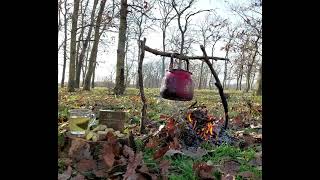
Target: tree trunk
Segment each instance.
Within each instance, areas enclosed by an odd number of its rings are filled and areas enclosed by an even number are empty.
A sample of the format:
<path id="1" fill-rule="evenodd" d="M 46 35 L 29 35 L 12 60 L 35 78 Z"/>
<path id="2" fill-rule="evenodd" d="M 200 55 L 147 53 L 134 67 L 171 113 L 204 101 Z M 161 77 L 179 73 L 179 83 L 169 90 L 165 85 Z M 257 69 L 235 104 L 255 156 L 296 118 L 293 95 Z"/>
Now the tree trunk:
<path id="1" fill-rule="evenodd" d="M 102 0 L 100 6 L 99 13 L 98 11 L 98 16 L 96 22 L 95 30 L 94 35 L 94 40 L 90 56 L 89 63 L 88 72 L 87 72 L 84 84 L 83 90 L 90 90 L 90 84 L 91 80 L 94 70 L 94 68 L 96 61 L 98 49 L 100 35 L 99 32 L 100 23 L 101 25 L 102 16 L 106 2 L 106 0 Z"/>
<path id="2" fill-rule="evenodd" d="M 71 34 L 70 53 L 69 73 L 68 88 L 68 92 L 74 92 L 75 90 L 75 68 L 76 50 L 76 42 L 77 24 L 78 20 L 79 6 L 80 0 L 74 0 L 74 11 L 72 15 L 72 23 Z"/>
<path id="3" fill-rule="evenodd" d="M 163 52 L 165 52 L 165 44 L 166 32 L 166 28 L 164 28 L 162 32 L 162 38 Z M 162 77 L 164 77 L 165 73 L 165 58 L 166 57 L 162 56 L 162 75 L 161 73 Z"/>
<path id="4" fill-rule="evenodd" d="M 82 72 L 82 88 L 84 85 L 85 79 L 86 73 L 87 75 L 88 63 L 87 65 L 88 61 L 89 53 L 91 51 L 89 51 L 91 43 L 90 42 L 89 40 L 88 48 L 87 52 L 84 58 L 84 62 L 85 62 L 84 66 L 81 66 Z"/>
<path id="5" fill-rule="evenodd" d="M 250 79 L 252 71 L 253 66 L 255 62 L 258 51 L 258 42 L 260 38 L 261 37 L 258 37 L 255 42 L 254 44 L 256 48 L 254 53 L 252 57 L 252 60 L 248 66 L 250 67 L 248 67 L 247 78 L 247 86 L 246 91 L 247 93 L 250 89 Z"/>
<path id="6" fill-rule="evenodd" d="M 255 79 L 256 73 L 254 72 L 252 77 L 251 80 L 251 84 L 250 85 L 252 91 L 253 89 L 253 84 Z"/>
<path id="7" fill-rule="evenodd" d="M 236 90 L 239 90 L 239 75 L 237 75 L 236 88 Z"/>
<path id="8" fill-rule="evenodd" d="M 225 61 L 225 66 L 224 73 L 223 84 L 222 85 L 224 90 L 226 86 L 227 72 L 227 61 Z M 226 57 L 227 57 L 227 56 L 226 55 Z"/>
<path id="9" fill-rule="evenodd" d="M 92 90 L 95 86 L 94 84 L 95 80 L 95 76 L 96 64 L 98 63 L 95 63 L 94 66 L 93 74 L 91 84 Z"/>
<path id="10" fill-rule="evenodd" d="M 64 16 L 64 48 L 63 46 L 64 50 L 64 55 L 63 68 L 62 75 L 61 84 L 61 88 L 65 87 L 64 86 L 65 72 L 66 67 L 67 53 L 67 23 L 68 25 L 67 20 L 67 5 L 65 4 L 67 4 L 65 1 L 64 6 L 65 13 Z"/>
<path id="11" fill-rule="evenodd" d="M 91 14 L 90 20 L 90 24 L 89 28 L 86 39 L 83 43 L 83 46 L 80 54 L 78 63 L 76 71 L 76 83 L 79 87 L 80 82 L 80 78 L 81 70 L 83 65 L 83 61 L 85 56 L 86 51 L 90 51 L 89 50 L 88 46 L 90 42 L 91 36 L 92 31 L 95 18 L 95 12 L 98 2 L 98 0 L 94 0 L 93 8 Z M 84 79 L 82 83 L 84 86 Z M 85 78 L 85 73 L 84 76 Z"/>
<path id="12" fill-rule="evenodd" d="M 243 71 L 243 67 L 241 67 L 241 70 L 239 84 L 239 89 L 241 92 L 242 88 L 242 83 Z"/>
<path id="13" fill-rule="evenodd" d="M 80 0 L 80 10 L 79 14 L 81 15 L 81 17 L 80 25 L 78 26 L 82 27 L 79 29 L 81 29 L 79 37 L 78 35 L 78 40 L 76 47 L 76 52 L 75 69 L 75 88 L 79 88 L 79 82 L 78 84 L 76 80 L 77 78 L 77 69 L 79 65 L 79 53 L 80 49 L 81 39 L 83 39 L 83 35 L 84 31 L 85 28 L 83 28 L 84 24 L 83 8 L 82 6 L 83 0 Z"/>
<path id="14" fill-rule="evenodd" d="M 258 84 L 258 88 L 256 92 L 256 95 L 261 96 L 262 94 L 262 65 L 260 65 L 259 73 Z"/>
<path id="15" fill-rule="evenodd" d="M 184 33 L 181 32 L 181 38 L 180 51 L 180 55 L 183 55 L 184 41 L 185 41 L 184 37 Z M 180 69 L 182 65 L 182 61 L 183 60 L 179 59 L 178 64 L 178 68 Z"/>
<path id="16" fill-rule="evenodd" d="M 84 25 L 84 15 L 86 12 L 88 6 L 89 0 L 87 0 L 85 6 L 83 10 L 82 7 L 82 0 L 80 4 L 81 9 L 80 14 L 82 14 L 81 19 L 81 30 L 80 35 L 78 39 L 77 50 L 76 63 L 75 86 L 77 88 L 81 87 L 80 86 L 80 81 L 81 67 L 83 62 L 81 61 L 80 60 L 80 55 L 81 53 L 79 53 L 80 49 L 83 49 L 83 45 L 82 43 L 82 48 L 80 48 L 81 44 L 84 34 L 85 27 L 83 27 Z M 82 52 L 82 50 L 80 51 Z"/>
<path id="17" fill-rule="evenodd" d="M 127 35 L 125 49 L 125 67 L 126 71 L 125 78 L 125 85 L 128 86 L 128 79 L 129 73 L 128 60 L 127 56 L 128 48 L 128 41 L 129 43 L 128 38 L 128 33 Z"/>
<path id="18" fill-rule="evenodd" d="M 198 89 L 201 89 L 202 87 L 202 78 L 203 68 L 204 62 L 202 61 L 200 70 L 199 81 Z"/>
<path id="19" fill-rule="evenodd" d="M 114 89 L 114 93 L 117 95 L 121 95 L 123 94 L 125 89 L 124 82 L 124 60 L 126 36 L 127 22 L 127 0 L 121 0 L 120 15 L 120 23 L 119 32 L 118 43 L 117 56 L 116 75 L 116 85 Z"/>
<path id="20" fill-rule="evenodd" d="M 137 74 L 136 81 L 136 89 L 139 89 L 139 74 Z M 139 47 L 138 52 L 138 58 L 139 58 L 141 51 Z M 141 37 L 139 35 L 139 37 L 138 44 Z"/>
<path id="21" fill-rule="evenodd" d="M 250 88 L 250 79 L 251 75 L 252 65 L 249 65 L 248 70 L 246 74 L 246 87 L 245 92 L 249 92 Z"/>

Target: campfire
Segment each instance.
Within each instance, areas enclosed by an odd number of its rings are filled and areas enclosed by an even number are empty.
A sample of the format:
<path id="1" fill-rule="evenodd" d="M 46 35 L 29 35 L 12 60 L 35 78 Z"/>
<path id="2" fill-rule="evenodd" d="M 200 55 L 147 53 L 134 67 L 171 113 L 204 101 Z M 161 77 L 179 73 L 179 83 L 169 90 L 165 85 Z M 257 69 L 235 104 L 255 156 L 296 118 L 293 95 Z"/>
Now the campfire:
<path id="1" fill-rule="evenodd" d="M 187 113 L 187 121 L 191 126 L 191 127 L 196 133 L 198 135 L 203 139 L 207 141 L 208 140 L 216 137 L 217 133 L 213 130 L 216 128 L 215 119 L 213 116 L 208 116 L 207 114 L 207 110 L 205 109 L 197 109 Z"/>
<path id="2" fill-rule="evenodd" d="M 179 153 L 192 156 L 200 155 L 200 154 L 204 155 L 205 153 L 201 146 L 202 143 L 209 143 L 213 145 L 219 145 L 225 139 L 224 136 L 219 133 L 223 124 L 223 119 L 218 118 L 212 115 L 208 115 L 208 110 L 204 106 L 198 107 L 184 111 L 182 111 L 178 114 L 171 116 L 172 117 L 165 116 L 166 125 L 163 127 L 147 141 L 146 148 L 153 148 L 157 149 L 154 155 L 154 159 L 157 159 L 161 157 L 166 154 Z"/>
<path id="3" fill-rule="evenodd" d="M 223 119 L 219 119 L 212 115 L 208 115 L 208 110 L 204 107 L 196 107 L 198 108 L 190 109 L 183 115 L 185 124 L 184 122 L 179 128 L 181 129 L 181 133 L 180 138 L 184 145 L 188 146 L 189 147 L 198 147 L 201 143 L 205 141 L 214 144 L 216 144 L 218 139 L 218 135 L 222 125 L 221 120 Z"/>

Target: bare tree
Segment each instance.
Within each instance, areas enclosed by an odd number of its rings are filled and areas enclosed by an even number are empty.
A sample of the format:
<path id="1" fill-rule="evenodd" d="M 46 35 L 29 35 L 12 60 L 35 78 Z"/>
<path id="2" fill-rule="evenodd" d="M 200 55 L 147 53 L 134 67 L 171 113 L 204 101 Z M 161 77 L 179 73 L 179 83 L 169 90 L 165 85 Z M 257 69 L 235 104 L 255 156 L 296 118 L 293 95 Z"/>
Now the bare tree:
<path id="1" fill-rule="evenodd" d="M 121 95 L 123 94 L 125 89 L 124 78 L 124 67 L 125 47 L 126 39 L 127 19 L 127 12 L 128 14 L 127 7 L 128 7 L 127 0 L 121 0 L 120 15 L 120 21 L 119 32 L 118 43 L 117 56 L 116 75 L 116 85 L 114 89 L 114 93 L 117 95 Z"/>
<path id="2" fill-rule="evenodd" d="M 195 15 L 202 12 L 207 11 L 211 11 L 209 10 L 200 10 L 196 12 L 191 12 L 193 11 L 188 12 L 184 17 L 184 24 L 180 21 L 182 21 L 183 14 L 187 11 L 186 10 L 190 9 L 192 5 L 194 5 L 195 0 L 190 0 L 186 3 L 184 3 L 185 1 L 180 2 L 179 5 L 176 2 L 176 0 L 172 0 L 172 7 L 173 7 L 175 11 L 177 16 L 178 26 L 179 29 L 181 34 L 180 53 L 182 55 L 183 55 L 185 40 L 185 34 L 187 30 L 191 20 L 190 18 Z M 181 68 L 182 62 L 182 60 L 179 60 L 178 64 L 178 68 Z M 186 61 L 187 63 L 187 67 L 188 65 L 188 61 Z"/>
<path id="3" fill-rule="evenodd" d="M 101 24 L 102 16 L 106 2 L 106 0 L 102 0 L 100 4 L 100 8 L 98 14 L 98 16 L 96 22 L 94 36 L 94 40 L 90 56 L 89 63 L 88 71 L 86 75 L 83 89 L 86 90 L 90 90 L 90 84 L 91 80 L 95 67 L 96 59 L 97 57 L 98 47 L 100 36 L 99 28 Z"/>
<path id="4" fill-rule="evenodd" d="M 250 57 L 248 60 L 247 64 L 246 83 L 246 87 L 245 91 L 248 92 L 251 88 L 251 81 L 250 81 L 252 73 L 253 68 L 259 54 L 258 52 L 261 47 L 262 31 L 262 21 L 261 17 L 262 13 L 261 2 L 263 1 L 254 1 L 248 6 L 240 6 L 231 5 L 231 10 L 242 19 L 247 29 L 247 36 L 249 36 L 249 44 L 248 48 L 250 48 Z"/>
<path id="5" fill-rule="evenodd" d="M 93 74 L 91 84 L 91 88 L 94 88 L 95 86 L 95 72 L 97 64 L 97 62 L 94 63 L 94 67 Z"/>
<path id="6" fill-rule="evenodd" d="M 64 87 L 65 73 L 67 57 L 67 34 L 68 22 L 68 18 L 67 16 L 69 7 L 68 9 L 67 6 L 67 0 L 65 0 L 63 4 L 64 4 L 64 14 L 61 10 L 62 15 L 63 13 L 64 23 L 64 34 L 63 51 L 63 67 L 62 74 L 61 85 L 62 89 Z"/>
<path id="7" fill-rule="evenodd" d="M 79 6 L 80 0 L 74 0 L 74 8 L 72 16 L 72 23 L 71 34 L 70 53 L 69 73 L 68 88 L 68 92 L 74 92 L 75 90 L 75 68 L 76 50 L 76 40 L 77 26 L 78 18 Z"/>
<path id="8" fill-rule="evenodd" d="M 227 29 L 227 38 L 226 36 L 227 41 L 225 47 L 222 49 L 224 49 L 226 53 L 225 58 L 228 58 L 229 57 L 229 53 L 232 46 L 233 46 L 233 42 L 236 34 L 236 30 L 238 29 L 229 27 Z M 224 73 L 223 83 L 222 85 L 224 89 L 226 86 L 228 72 L 228 68 L 227 67 L 228 61 L 225 61 L 224 68 L 225 66 Z"/>
<path id="9" fill-rule="evenodd" d="M 217 42 L 222 38 L 221 34 L 221 30 L 226 24 L 226 20 L 224 20 L 219 16 L 215 14 L 209 13 L 205 16 L 205 18 L 202 22 L 201 21 L 199 26 L 201 35 L 202 43 L 205 49 L 208 45 L 212 44 L 212 56 L 213 54 L 214 48 Z M 202 81 L 203 77 L 203 69 L 204 63 L 202 60 L 200 71 L 199 82 L 198 89 L 201 89 L 204 84 L 206 87 L 207 82 L 207 78 L 206 75 L 204 81 Z M 205 72 L 209 72 L 207 68 L 206 68 Z M 212 79 L 212 75 L 211 73 L 211 77 Z"/>
<path id="10" fill-rule="evenodd" d="M 151 10 L 154 6 L 154 1 L 150 1 L 148 2 L 141 0 L 136 0 L 138 1 L 133 1 L 132 4 L 127 5 L 131 8 L 130 11 L 131 12 L 128 17 L 128 24 L 130 32 L 129 32 L 132 36 L 131 38 L 135 40 L 137 43 L 137 47 L 139 43 L 138 39 L 139 40 L 141 40 L 142 36 L 147 32 L 147 30 L 151 29 L 153 25 L 153 21 L 157 19 L 153 17 L 152 16 Z M 139 80 L 138 75 L 137 73 L 136 82 L 136 88 L 139 88 Z M 136 59 L 139 59 L 140 49 L 138 49 L 137 55 Z"/>
<path id="11" fill-rule="evenodd" d="M 91 14 L 91 20 L 89 28 L 87 35 L 86 40 L 82 41 L 85 28 L 84 25 L 84 19 L 86 12 L 88 6 L 89 0 L 86 3 L 85 7 L 83 13 L 82 11 L 81 26 L 82 26 L 80 35 L 78 41 L 78 48 L 77 52 L 79 52 L 80 48 L 80 44 L 82 43 L 82 48 L 79 56 L 79 53 L 77 53 L 76 73 L 75 82 L 75 87 L 78 88 L 80 87 L 80 78 L 81 70 L 83 63 L 84 56 L 87 49 L 88 44 L 91 37 L 91 32 L 93 27 L 94 19 L 95 12 L 98 1 L 96 0 L 94 0 L 93 7 Z"/>
<path id="12" fill-rule="evenodd" d="M 178 14 L 172 15 L 173 8 L 170 2 L 170 0 L 159 0 L 158 3 L 161 17 L 160 24 L 160 28 L 162 32 L 162 42 L 163 52 L 167 51 L 166 50 L 166 32 L 168 27 L 171 22 L 177 15 Z M 161 72 L 162 77 L 164 77 L 165 71 L 165 57 L 162 57 L 162 74 Z"/>
<path id="13" fill-rule="evenodd" d="M 259 72 L 258 83 L 258 88 L 256 92 L 256 95 L 260 95 L 258 96 L 262 95 L 262 63 L 259 68 Z"/>

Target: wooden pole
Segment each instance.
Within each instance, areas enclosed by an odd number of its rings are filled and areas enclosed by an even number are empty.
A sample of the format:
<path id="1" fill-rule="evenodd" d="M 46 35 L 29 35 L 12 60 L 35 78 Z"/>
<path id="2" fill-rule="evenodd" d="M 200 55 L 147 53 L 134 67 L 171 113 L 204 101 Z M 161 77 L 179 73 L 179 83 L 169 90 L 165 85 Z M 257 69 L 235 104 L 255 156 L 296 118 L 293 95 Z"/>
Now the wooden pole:
<path id="1" fill-rule="evenodd" d="M 213 67 L 208 57 L 204 47 L 203 45 L 200 45 L 200 47 L 203 53 L 204 57 L 204 61 L 206 62 L 210 69 L 216 81 L 215 84 L 218 89 L 219 93 L 219 94 L 221 98 L 225 113 L 225 123 L 223 129 L 226 130 L 228 125 L 229 116 L 228 115 L 228 106 L 227 101 L 225 95 L 223 91 L 223 88 L 217 74 L 213 68 Z"/>
<path id="2" fill-rule="evenodd" d="M 146 118 L 146 111 L 147 107 L 146 100 L 144 93 L 143 78 L 142 73 L 142 69 L 143 61 L 145 53 L 145 47 L 146 39 L 145 37 L 143 41 L 139 40 L 139 45 L 140 51 L 138 67 L 139 86 L 140 94 L 142 102 L 143 108 L 142 106 L 141 115 L 140 128 L 140 132 L 141 134 L 144 133 L 145 127 L 145 123 L 144 125 Z"/>

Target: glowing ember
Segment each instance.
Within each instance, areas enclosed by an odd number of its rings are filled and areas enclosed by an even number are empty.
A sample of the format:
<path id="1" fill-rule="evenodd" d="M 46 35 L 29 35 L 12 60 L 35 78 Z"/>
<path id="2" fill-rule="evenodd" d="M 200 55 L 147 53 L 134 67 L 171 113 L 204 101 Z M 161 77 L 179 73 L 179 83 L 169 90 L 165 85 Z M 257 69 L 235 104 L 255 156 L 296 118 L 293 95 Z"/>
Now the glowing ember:
<path id="1" fill-rule="evenodd" d="M 196 132 L 202 139 L 207 140 L 215 137 L 216 135 L 216 133 L 214 131 L 215 125 L 213 121 L 215 121 L 214 120 L 213 116 L 210 116 L 206 115 L 204 119 L 199 120 L 200 122 L 198 123 L 198 119 L 196 118 L 193 119 L 192 116 L 194 112 L 190 113 L 188 113 L 187 118 L 187 119 L 191 126 L 193 130 L 197 131 Z M 198 125 L 198 127 L 197 128 L 197 123 Z M 202 123 L 200 123 L 201 121 Z M 204 125 L 201 125 L 202 124 Z"/>

